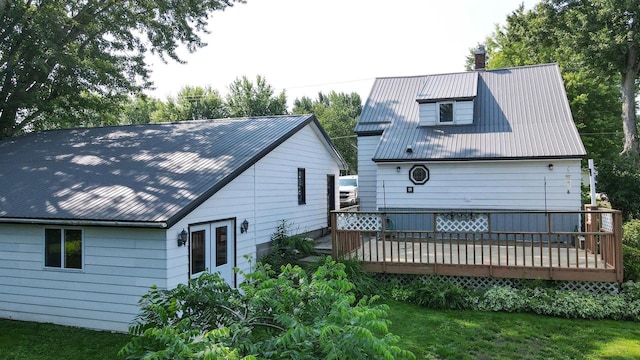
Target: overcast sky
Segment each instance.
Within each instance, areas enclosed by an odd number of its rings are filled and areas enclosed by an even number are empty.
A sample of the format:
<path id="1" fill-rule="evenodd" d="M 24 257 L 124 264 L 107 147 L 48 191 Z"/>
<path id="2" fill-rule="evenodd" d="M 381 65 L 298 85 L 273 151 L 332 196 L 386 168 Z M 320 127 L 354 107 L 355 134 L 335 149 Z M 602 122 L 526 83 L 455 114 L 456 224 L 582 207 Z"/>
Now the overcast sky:
<path id="1" fill-rule="evenodd" d="M 193 53 L 182 52 L 186 65 L 170 61 L 167 65 L 156 59 L 150 59 L 156 89 L 148 93 L 162 99 L 169 95 L 174 96 L 182 86 L 211 86 L 225 95 L 229 84 L 235 79 L 244 75 L 253 80 L 260 74 L 278 91 L 285 90 L 289 104 L 303 95 L 315 99 L 319 91 L 358 92 L 364 102 L 376 77 L 420 75 L 464 71 L 465 58 L 470 48 L 474 47 L 494 31 L 496 24 L 504 24 L 506 17 L 522 3 L 529 10 L 538 0 L 449 0 L 443 1 L 421 0 L 248 0 L 245 4 L 237 4 L 226 10 L 212 13 L 209 26 L 210 34 L 203 36 L 208 46 Z"/>

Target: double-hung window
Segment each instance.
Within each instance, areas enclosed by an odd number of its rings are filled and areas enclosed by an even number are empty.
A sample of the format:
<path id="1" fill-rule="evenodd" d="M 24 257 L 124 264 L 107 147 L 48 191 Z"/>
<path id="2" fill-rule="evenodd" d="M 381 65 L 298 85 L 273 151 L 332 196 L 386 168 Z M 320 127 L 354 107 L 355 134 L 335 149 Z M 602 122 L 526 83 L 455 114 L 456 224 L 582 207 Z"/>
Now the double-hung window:
<path id="1" fill-rule="evenodd" d="M 45 231 L 45 267 L 69 269 L 82 269 L 83 257 L 83 241 L 82 230 L 78 229 L 47 228 Z"/>

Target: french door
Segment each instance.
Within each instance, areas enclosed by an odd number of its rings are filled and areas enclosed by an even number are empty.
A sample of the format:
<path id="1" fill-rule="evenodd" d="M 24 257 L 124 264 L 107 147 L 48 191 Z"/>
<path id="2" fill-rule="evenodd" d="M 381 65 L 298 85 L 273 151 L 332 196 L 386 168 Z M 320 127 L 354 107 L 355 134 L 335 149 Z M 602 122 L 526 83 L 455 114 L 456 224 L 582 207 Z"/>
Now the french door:
<path id="1" fill-rule="evenodd" d="M 235 265 L 234 257 L 235 251 L 234 224 L 234 220 L 225 220 L 204 224 L 195 225 L 190 227 L 190 273 L 192 277 L 197 277 L 205 271 L 212 273 L 218 272 L 230 285 L 235 286 L 233 268 Z"/>

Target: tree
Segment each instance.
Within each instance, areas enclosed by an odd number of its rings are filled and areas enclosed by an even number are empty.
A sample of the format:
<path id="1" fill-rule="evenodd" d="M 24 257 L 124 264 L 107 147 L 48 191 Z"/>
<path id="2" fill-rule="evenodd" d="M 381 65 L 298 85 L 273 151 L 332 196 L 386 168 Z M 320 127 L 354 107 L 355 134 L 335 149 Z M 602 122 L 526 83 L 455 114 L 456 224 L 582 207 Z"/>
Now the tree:
<path id="1" fill-rule="evenodd" d="M 149 97 L 143 94 L 138 94 L 123 105 L 122 116 L 119 122 L 122 124 L 144 124 L 151 123 L 153 114 L 163 105 L 161 101 L 152 97 Z"/>
<path id="2" fill-rule="evenodd" d="M 543 4 L 551 11 L 555 26 L 561 30 L 563 38 L 567 45 L 583 55 L 590 62 L 590 66 L 604 73 L 615 72 L 619 77 L 621 91 L 622 113 L 622 121 L 625 139 L 622 153 L 636 158 L 640 153 L 640 144 L 636 119 L 636 87 L 640 74 L 640 7 L 637 0 L 545 0 Z"/>
<path id="3" fill-rule="evenodd" d="M 487 68 L 492 69 L 531 65 L 554 62 L 558 63 L 562 74 L 573 117 L 589 156 L 600 162 L 617 155 L 622 148 L 622 138 L 617 134 L 623 131 L 619 119 L 619 87 L 616 75 L 593 67 L 588 57 L 565 41 L 565 31 L 556 26 L 555 13 L 547 6 L 540 4 L 527 12 L 522 5 L 508 16 L 505 25 L 496 27 L 496 31 L 486 40 L 485 45 L 487 52 Z M 467 68 L 470 69 L 473 59 L 472 53 L 467 59 Z"/>
<path id="4" fill-rule="evenodd" d="M 30 129 L 38 119 L 60 118 L 72 123 L 76 116 L 88 112 L 98 118 L 113 111 L 113 107 L 125 100 L 127 95 L 152 86 L 149 80 L 150 70 L 143 60 L 146 53 L 158 54 L 163 60 L 169 58 L 180 61 L 176 50 L 183 43 L 190 52 L 205 45 L 198 34 L 206 30 L 210 11 L 222 10 L 241 0 L 172 1 L 168 0 L 119 2 L 106 0 L 7 0 L 0 3 L 0 105 L 0 139 Z"/>
<path id="5" fill-rule="evenodd" d="M 178 93 L 176 98 L 168 97 L 166 102 L 160 104 L 158 108 L 152 115 L 153 122 L 171 122 L 188 120 L 211 119 L 223 118 L 228 117 L 228 113 L 222 97 L 219 92 L 209 86 L 205 87 L 198 87 L 184 86 Z"/>
<path id="6" fill-rule="evenodd" d="M 342 93 L 338 93 L 332 91 L 327 95 L 320 92 L 316 101 L 306 97 L 294 100 L 293 113 L 299 114 L 306 113 L 313 113 L 317 118 L 349 165 L 349 173 L 357 173 L 357 138 L 354 132 L 355 126 L 362 111 L 362 104 L 360 96 L 354 92 L 350 94 Z"/>
<path id="7" fill-rule="evenodd" d="M 273 115 L 282 115 L 287 114 L 286 96 L 284 90 L 278 95 L 274 95 L 274 89 L 269 85 L 264 77 L 257 75 L 255 84 L 245 76 L 238 78 L 229 85 L 229 92 L 226 98 L 227 111 L 230 117 L 264 116 Z"/>

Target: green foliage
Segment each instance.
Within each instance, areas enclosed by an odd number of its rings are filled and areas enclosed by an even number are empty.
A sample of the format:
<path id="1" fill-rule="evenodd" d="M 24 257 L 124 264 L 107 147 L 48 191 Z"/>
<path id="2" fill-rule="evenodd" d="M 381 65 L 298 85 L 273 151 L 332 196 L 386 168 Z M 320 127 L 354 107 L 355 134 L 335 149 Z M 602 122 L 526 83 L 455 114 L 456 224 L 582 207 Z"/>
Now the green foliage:
<path id="1" fill-rule="evenodd" d="M 631 219 L 623 224 L 623 244 L 632 247 L 640 249 L 640 219 Z"/>
<path id="2" fill-rule="evenodd" d="M 191 52 L 205 45 L 198 34 L 205 31 L 211 11 L 222 10 L 232 5 L 235 0 L 171 1 L 167 0 L 122 2 L 100 2 L 81 0 L 50 1 L 2 1 L 0 17 L 0 101 L 0 138 L 13 135 L 32 128 L 79 126 L 98 120 L 102 126 L 118 120 L 115 109 L 124 101 L 126 95 L 151 87 L 149 66 L 144 61 L 145 54 L 150 53 L 180 61 L 176 51 L 181 44 Z"/>
<path id="3" fill-rule="evenodd" d="M 230 288 L 218 274 L 203 274 L 188 285 L 181 285 L 171 290 L 152 289 L 141 301 L 142 312 L 131 331 L 136 337 L 122 349 L 120 354 L 128 359 L 152 358 L 157 359 L 194 359 L 217 358 L 248 359 L 252 358 L 337 359 L 414 359 L 414 355 L 395 346 L 399 339 L 388 332 L 389 323 L 385 318 L 389 306 L 375 304 L 375 298 L 363 298 L 357 302 L 353 290 L 354 286 L 348 279 L 343 265 L 328 259 L 310 276 L 301 269 L 287 264 L 277 276 L 268 265 L 258 263 L 252 273 L 245 275 L 246 281 L 241 284 L 239 290 Z"/>
<path id="4" fill-rule="evenodd" d="M 232 117 L 262 116 L 271 115 L 283 115 L 287 114 L 286 97 L 284 90 L 275 96 L 273 87 L 268 83 L 264 77 L 257 75 L 255 84 L 245 76 L 238 78 L 229 85 L 229 92 L 226 98 L 227 113 Z"/>
<path id="5" fill-rule="evenodd" d="M 477 305 L 477 309 L 483 311 L 494 311 L 517 312 L 523 311 L 526 301 L 525 299 L 520 296 L 518 290 L 508 286 L 496 286 L 486 290 Z"/>
<path id="6" fill-rule="evenodd" d="M 507 17 L 505 26 L 496 26 L 496 31 L 485 41 L 487 52 L 487 69 L 493 69 L 556 62 L 560 67 L 573 117 L 589 156 L 595 159 L 597 164 L 603 163 L 608 158 L 618 153 L 622 148 L 622 126 L 620 119 L 620 89 L 618 73 L 604 70 L 593 66 L 590 56 L 567 42 L 567 34 L 563 24 L 559 21 L 555 9 L 547 4 L 541 3 L 526 12 L 522 5 Z M 473 61 L 473 54 L 467 57 L 467 68 Z"/>
<path id="7" fill-rule="evenodd" d="M 449 282 L 431 278 L 424 281 L 415 281 L 410 286 L 411 290 L 409 300 L 410 301 L 419 305 L 435 309 L 461 309 L 468 308 L 468 302 L 469 292 Z"/>
<path id="8" fill-rule="evenodd" d="M 166 102 L 161 103 L 151 116 L 153 122 L 171 122 L 189 120 L 212 119 L 223 118 L 228 117 L 226 106 L 219 92 L 211 87 L 198 87 L 184 86 L 178 93 L 176 98 L 168 97 Z"/>
<path id="9" fill-rule="evenodd" d="M 278 225 L 275 232 L 271 236 L 271 253 L 263 258 L 261 262 L 268 263 L 276 269 L 278 269 L 285 265 L 295 262 L 302 257 L 313 254 L 314 250 L 314 243 L 306 238 L 298 235 L 290 235 L 292 225 L 283 219 Z"/>
<path id="10" fill-rule="evenodd" d="M 624 280 L 640 281 L 640 248 L 635 247 L 626 245 L 623 242 L 623 268 Z"/>
<path id="11" fill-rule="evenodd" d="M 615 209 L 621 210 L 625 219 L 640 217 L 640 174 L 636 165 L 636 161 L 629 157 L 623 157 L 617 156 L 606 161 L 602 161 L 598 166 L 598 178 L 597 176 L 599 190 L 607 194 L 611 206 Z"/>
<path id="12" fill-rule="evenodd" d="M 316 116 L 323 127 L 337 148 L 349 165 L 349 173 L 353 174 L 357 174 L 357 138 L 354 132 L 355 126 L 362 111 L 362 102 L 359 95 L 356 93 L 349 94 L 332 91 L 327 95 L 320 92 L 317 99 L 313 100 L 307 97 L 300 98 L 294 101 L 293 113 L 297 114 L 312 113 Z"/>

